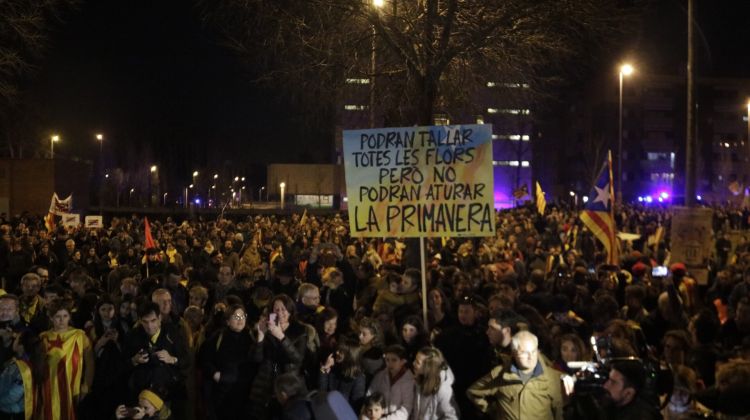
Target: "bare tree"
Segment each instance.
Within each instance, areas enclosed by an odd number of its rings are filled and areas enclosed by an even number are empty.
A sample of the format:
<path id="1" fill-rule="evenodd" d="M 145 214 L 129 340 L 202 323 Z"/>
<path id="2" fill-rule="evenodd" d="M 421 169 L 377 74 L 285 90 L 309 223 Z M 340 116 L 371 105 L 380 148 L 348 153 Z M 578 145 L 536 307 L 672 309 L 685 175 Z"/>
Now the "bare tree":
<path id="1" fill-rule="evenodd" d="M 391 118 L 405 124 L 429 124 L 437 111 L 477 108 L 477 93 L 489 80 L 523 81 L 542 94 L 546 82 L 554 80 L 577 66 L 585 66 L 592 53 L 625 31 L 639 12 L 638 1 L 595 0 L 386 0 L 385 8 L 377 9 L 367 0 L 243 0 L 205 0 L 198 3 L 206 24 L 222 31 L 229 46 L 252 62 L 261 79 L 290 87 L 300 102 L 313 101 L 319 106 L 331 107 L 337 99 L 346 78 L 361 76 L 375 78 L 380 108 L 386 110 Z M 371 53 L 374 48 L 378 64 L 371 67 Z"/>
<path id="2" fill-rule="evenodd" d="M 36 63 L 48 46 L 49 36 L 56 23 L 60 22 L 63 13 L 77 5 L 80 0 L 0 0 L 0 127 L 7 147 L 5 151 L 9 157 L 21 157 L 40 153 L 43 144 L 42 137 L 28 130 L 34 125 L 29 124 L 29 109 L 20 103 L 20 94 L 25 83 L 36 68 Z"/>

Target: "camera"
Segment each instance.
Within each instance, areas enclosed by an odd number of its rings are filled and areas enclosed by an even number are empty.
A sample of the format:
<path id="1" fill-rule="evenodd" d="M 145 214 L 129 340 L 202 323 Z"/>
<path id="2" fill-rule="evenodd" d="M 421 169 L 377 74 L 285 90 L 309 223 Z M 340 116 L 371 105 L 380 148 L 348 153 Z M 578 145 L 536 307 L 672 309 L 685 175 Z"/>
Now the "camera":
<path id="1" fill-rule="evenodd" d="M 671 395 L 673 388 L 673 374 L 667 366 L 663 366 L 655 359 L 648 357 L 648 354 L 641 351 L 641 357 L 628 356 L 624 357 L 612 357 L 612 337 L 601 337 L 597 338 L 592 336 L 591 343 L 597 360 L 589 362 L 569 362 L 568 367 L 576 372 L 574 376 L 574 386 L 572 396 L 577 397 L 587 396 L 597 399 L 606 395 L 604 384 L 608 379 L 610 371 L 615 363 L 625 361 L 636 361 L 642 365 L 645 376 L 645 381 L 642 389 L 638 390 L 639 394 L 647 401 L 655 405 L 659 405 L 659 397 L 663 395 Z"/>

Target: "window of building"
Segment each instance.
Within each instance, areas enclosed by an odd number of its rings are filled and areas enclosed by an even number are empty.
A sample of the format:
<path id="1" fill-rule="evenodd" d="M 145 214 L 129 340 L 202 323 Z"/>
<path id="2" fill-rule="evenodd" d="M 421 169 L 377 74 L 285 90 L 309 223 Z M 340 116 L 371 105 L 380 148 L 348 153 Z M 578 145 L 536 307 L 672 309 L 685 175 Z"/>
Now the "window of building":
<path id="1" fill-rule="evenodd" d="M 370 82 L 369 78 L 347 78 L 345 82 L 347 84 L 369 84 Z"/>
<path id="2" fill-rule="evenodd" d="M 347 104 L 349 105 L 344 105 L 344 109 L 348 111 L 360 111 L 368 109 L 368 106 L 366 105 L 359 105 Z"/>

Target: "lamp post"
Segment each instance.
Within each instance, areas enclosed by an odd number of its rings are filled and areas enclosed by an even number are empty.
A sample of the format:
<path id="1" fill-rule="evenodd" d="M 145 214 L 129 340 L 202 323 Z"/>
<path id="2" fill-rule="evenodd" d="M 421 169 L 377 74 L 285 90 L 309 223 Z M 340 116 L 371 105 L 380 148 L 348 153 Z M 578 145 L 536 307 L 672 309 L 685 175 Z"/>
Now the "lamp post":
<path id="1" fill-rule="evenodd" d="M 262 186 L 259 189 L 259 197 L 258 201 L 262 201 L 262 193 L 265 188 L 266 187 Z"/>
<path id="2" fill-rule="evenodd" d="M 103 134 L 97 133 L 94 138 L 99 142 L 99 162 L 100 168 L 99 175 L 104 174 L 103 159 Z M 100 216 L 103 211 L 104 184 L 102 178 L 98 178 L 100 179 L 99 188 L 99 198 Z"/>
<path id="3" fill-rule="evenodd" d="M 374 128 L 375 122 L 375 99 L 376 89 L 375 85 L 376 61 L 377 55 L 376 51 L 377 41 L 377 34 L 376 27 L 373 23 L 372 28 L 371 58 L 370 67 L 370 71 L 369 114 L 369 124 L 370 128 Z M 377 13 L 384 5 L 384 0 L 372 0 L 372 6 Z"/>
<path id="4" fill-rule="evenodd" d="M 129 196 L 128 205 L 132 207 L 132 196 L 135 190 L 134 188 L 131 188 L 129 192 Z"/>
<path id="5" fill-rule="evenodd" d="M 617 180 L 617 200 L 618 204 L 622 203 L 623 194 L 622 189 L 622 174 L 623 170 L 622 163 L 622 144 L 623 122 L 623 84 L 624 76 L 628 76 L 633 73 L 634 69 L 630 64 L 624 63 L 626 64 L 621 65 L 619 72 L 619 112 L 618 143 L 618 149 Z"/>
<path id="6" fill-rule="evenodd" d="M 163 207 L 166 207 L 166 199 L 168 194 L 166 191 L 163 195 Z"/>
<path id="7" fill-rule="evenodd" d="M 285 194 L 285 189 L 286 185 L 285 182 L 281 182 L 279 185 L 280 189 L 280 208 L 282 209 L 284 208 Z"/>
<path id="8" fill-rule="evenodd" d="M 59 141 L 59 136 L 57 135 L 52 135 L 50 138 L 50 145 L 51 159 L 54 159 L 54 143 Z"/>
<path id="9" fill-rule="evenodd" d="M 155 178 L 158 183 L 158 169 L 157 165 L 152 165 L 150 168 L 150 173 L 148 187 L 149 187 L 148 196 L 148 203 L 149 207 L 154 204 L 156 200 L 154 196 L 154 185 Z M 158 189 L 156 193 L 158 195 Z"/>

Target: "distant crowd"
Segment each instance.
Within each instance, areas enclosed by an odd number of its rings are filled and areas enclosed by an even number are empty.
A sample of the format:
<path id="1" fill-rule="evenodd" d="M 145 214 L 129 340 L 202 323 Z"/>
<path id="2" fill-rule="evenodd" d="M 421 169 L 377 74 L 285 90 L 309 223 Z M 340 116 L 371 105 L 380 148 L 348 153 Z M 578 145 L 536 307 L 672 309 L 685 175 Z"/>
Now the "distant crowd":
<path id="1" fill-rule="evenodd" d="M 105 217 L 105 229 L 57 226 L 49 232 L 40 216 L 0 216 L 0 419 L 312 419 L 345 418 L 403 420 L 444 419 L 541 419 L 584 418 L 631 419 L 749 418 L 750 406 L 750 245 L 746 235 L 750 212 L 739 208 L 715 207 L 707 283 L 670 255 L 670 208 L 623 207 L 615 215 L 618 230 L 636 235 L 621 244 L 619 265 L 609 265 L 602 246 L 571 209 L 553 206 L 542 216 L 526 207 L 496 212 L 496 235 L 482 238 L 426 238 L 426 287 L 423 291 L 418 241 L 399 238 L 352 238 L 346 214 L 257 215 L 237 219 L 148 220 L 141 216 Z M 427 317 L 423 318 L 422 293 L 426 293 Z"/>

